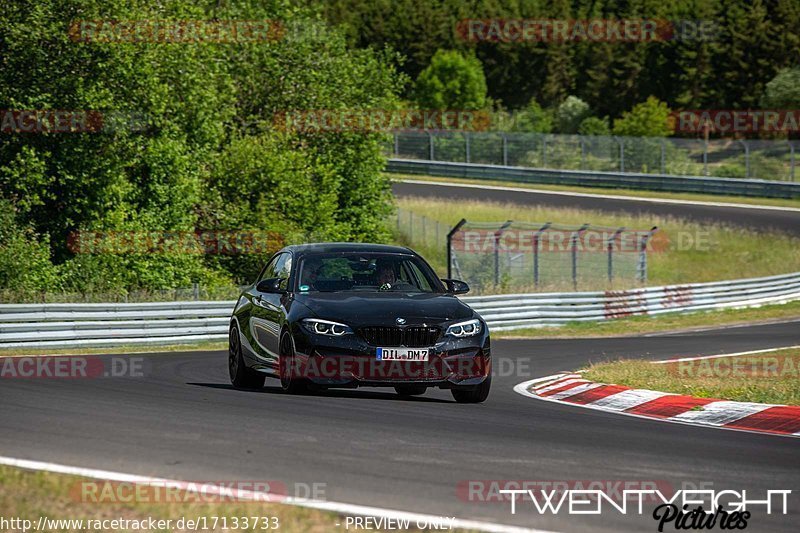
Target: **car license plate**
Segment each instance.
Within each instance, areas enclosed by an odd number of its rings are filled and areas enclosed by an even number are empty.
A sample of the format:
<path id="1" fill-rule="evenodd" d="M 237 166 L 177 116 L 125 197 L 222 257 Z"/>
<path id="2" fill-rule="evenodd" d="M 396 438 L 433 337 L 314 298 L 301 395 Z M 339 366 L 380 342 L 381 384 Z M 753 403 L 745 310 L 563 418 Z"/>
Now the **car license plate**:
<path id="1" fill-rule="evenodd" d="M 377 348 L 376 356 L 378 360 L 414 361 L 428 361 L 429 353 L 429 348 L 424 348 L 420 349 L 416 348 Z"/>

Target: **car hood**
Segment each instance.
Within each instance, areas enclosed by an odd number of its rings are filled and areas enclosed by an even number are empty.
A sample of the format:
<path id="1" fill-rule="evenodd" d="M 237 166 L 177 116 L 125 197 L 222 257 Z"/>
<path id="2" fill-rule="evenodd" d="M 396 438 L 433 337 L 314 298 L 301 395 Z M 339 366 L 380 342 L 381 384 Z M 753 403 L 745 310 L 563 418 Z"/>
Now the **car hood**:
<path id="1" fill-rule="evenodd" d="M 382 325 L 395 325 L 397 317 L 405 319 L 407 324 L 431 324 L 460 319 L 470 319 L 474 314 L 473 310 L 454 296 L 449 294 L 373 292 L 369 293 L 337 292 L 333 293 L 316 292 L 305 294 L 296 294 L 296 300 L 309 308 L 319 318 L 343 322 L 351 326 Z"/>

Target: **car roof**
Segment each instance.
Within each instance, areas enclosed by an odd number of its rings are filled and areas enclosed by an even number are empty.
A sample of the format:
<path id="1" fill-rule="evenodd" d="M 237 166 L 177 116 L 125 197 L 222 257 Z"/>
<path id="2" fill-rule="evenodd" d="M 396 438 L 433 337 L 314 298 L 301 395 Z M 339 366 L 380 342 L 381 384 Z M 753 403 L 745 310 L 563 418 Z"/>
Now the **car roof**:
<path id="1" fill-rule="evenodd" d="M 365 243 L 330 242 L 332 243 L 313 243 L 298 245 L 292 245 L 285 247 L 282 251 L 292 252 L 297 255 L 303 255 L 311 253 L 328 253 L 351 252 L 394 253 L 413 254 L 416 253 L 406 247 L 389 245 Z"/>

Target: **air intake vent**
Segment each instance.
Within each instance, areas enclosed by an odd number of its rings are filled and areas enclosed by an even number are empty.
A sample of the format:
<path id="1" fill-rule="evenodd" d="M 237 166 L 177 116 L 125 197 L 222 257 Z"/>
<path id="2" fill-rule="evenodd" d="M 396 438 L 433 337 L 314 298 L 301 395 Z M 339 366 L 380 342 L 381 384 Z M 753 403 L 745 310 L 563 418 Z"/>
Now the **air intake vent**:
<path id="1" fill-rule="evenodd" d="M 365 327 L 360 330 L 362 337 L 371 345 L 385 347 L 399 346 L 412 347 L 428 347 L 434 345 L 438 339 L 441 333 L 440 328 L 431 326 L 410 326 L 405 328 L 393 327 Z"/>

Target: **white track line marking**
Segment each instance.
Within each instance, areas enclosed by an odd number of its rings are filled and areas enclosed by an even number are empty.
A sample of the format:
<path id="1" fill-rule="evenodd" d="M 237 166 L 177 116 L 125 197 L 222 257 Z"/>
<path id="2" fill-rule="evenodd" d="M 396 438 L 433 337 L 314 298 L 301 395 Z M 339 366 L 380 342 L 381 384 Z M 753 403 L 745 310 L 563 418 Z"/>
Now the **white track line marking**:
<path id="1" fill-rule="evenodd" d="M 588 383 L 582 384 L 554 394 L 547 396 L 547 398 L 557 400 L 566 398 L 603 386 L 603 384 L 590 382 Z"/>
<path id="2" fill-rule="evenodd" d="M 692 361 L 708 359 L 733 357 L 746 355 L 750 355 L 782 350 L 795 349 L 800 349 L 800 345 L 791 345 L 793 346 L 788 346 L 756 350 L 733 353 L 713 355 L 690 357 L 671 359 L 667 360 L 653 361 L 652 364 L 663 364 L 668 363 Z"/>
<path id="3" fill-rule="evenodd" d="M 566 386 L 578 383 L 587 383 L 588 380 L 579 378 L 577 375 L 575 379 L 570 379 L 560 380 L 540 387 L 536 387 L 537 394 L 540 394 Z"/>
<path id="4" fill-rule="evenodd" d="M 785 319 L 746 323 L 716 326 L 712 326 L 700 328 L 688 328 L 676 331 L 656 332 L 645 334 L 641 336 L 648 337 L 675 336 L 692 336 L 693 334 L 711 331 L 717 331 L 758 326 L 795 323 L 800 321 L 796 319 Z"/>
<path id="5" fill-rule="evenodd" d="M 774 404 L 764 404 L 743 402 L 723 401 L 708 403 L 700 410 L 691 410 L 669 418 L 671 419 L 690 422 L 707 425 L 719 426 L 745 418 L 747 416 L 761 412 L 774 406 Z"/>
<path id="6" fill-rule="evenodd" d="M 451 524 L 455 528 L 498 533 L 553 533 L 547 531 L 473 520 L 457 519 L 450 522 L 438 516 L 352 504 L 285 497 L 260 491 L 236 491 L 216 485 L 207 485 L 167 479 L 63 465 L 52 463 L 4 457 L 0 456 L 0 464 L 30 470 L 43 471 L 102 480 L 161 486 L 165 485 L 203 494 L 236 495 L 242 499 L 263 501 L 267 498 L 274 499 L 277 503 L 332 512 L 344 515 L 372 516 L 433 523 L 444 525 Z"/>
<path id="7" fill-rule="evenodd" d="M 664 422 L 705 429 L 732 431 L 754 435 L 763 435 L 779 437 L 800 438 L 800 432 L 793 434 L 782 434 L 764 433 L 731 427 L 719 426 L 706 426 L 671 418 L 656 418 L 623 411 L 613 411 L 603 407 L 598 407 L 592 404 L 574 404 L 536 395 L 529 391 L 530 386 L 535 383 L 544 379 L 549 379 L 554 376 L 549 376 L 545 378 L 538 378 L 520 383 L 514 386 L 513 390 L 521 395 L 541 401 L 548 402 L 563 406 L 593 410 L 610 414 L 631 417 L 658 423 Z"/>
<path id="8" fill-rule="evenodd" d="M 403 183 L 437 185 L 441 186 L 486 189 L 537 194 L 545 194 L 562 196 L 581 197 L 631 201 L 664 204 L 689 205 L 716 207 L 725 207 L 747 209 L 782 211 L 793 212 L 800 212 L 800 208 L 754 204 L 742 204 L 726 202 L 720 202 L 700 201 L 658 198 L 639 197 L 623 195 L 607 195 L 596 193 L 585 193 L 516 187 L 459 183 L 408 179 L 394 180 Z"/>
<path id="9" fill-rule="evenodd" d="M 622 411 L 665 396 L 674 395 L 670 393 L 640 389 L 630 389 L 596 400 L 590 404 L 594 406 L 616 411 Z"/>

